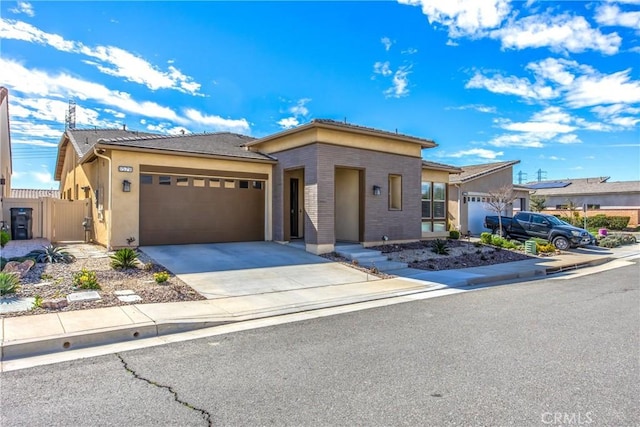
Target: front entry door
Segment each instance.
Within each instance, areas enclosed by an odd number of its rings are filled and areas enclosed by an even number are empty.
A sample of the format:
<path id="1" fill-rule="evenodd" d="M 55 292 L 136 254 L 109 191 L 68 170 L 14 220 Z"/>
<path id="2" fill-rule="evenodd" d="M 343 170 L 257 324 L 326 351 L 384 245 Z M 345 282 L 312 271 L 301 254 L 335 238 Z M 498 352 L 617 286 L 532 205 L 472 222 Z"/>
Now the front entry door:
<path id="1" fill-rule="evenodd" d="M 296 178 L 291 178 L 290 181 L 290 234 L 291 238 L 299 238 L 299 218 L 298 214 L 299 206 L 299 180 Z"/>

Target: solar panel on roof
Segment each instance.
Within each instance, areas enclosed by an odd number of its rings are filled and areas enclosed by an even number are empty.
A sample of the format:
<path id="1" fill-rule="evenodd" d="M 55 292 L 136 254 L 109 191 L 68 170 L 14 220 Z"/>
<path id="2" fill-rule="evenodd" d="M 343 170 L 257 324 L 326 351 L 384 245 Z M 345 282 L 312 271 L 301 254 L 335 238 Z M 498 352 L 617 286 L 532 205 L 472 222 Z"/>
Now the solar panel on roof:
<path id="1" fill-rule="evenodd" d="M 529 185 L 529 188 L 534 189 L 546 189 L 559 188 L 563 188 L 569 185 L 571 183 L 569 182 L 541 182 Z"/>

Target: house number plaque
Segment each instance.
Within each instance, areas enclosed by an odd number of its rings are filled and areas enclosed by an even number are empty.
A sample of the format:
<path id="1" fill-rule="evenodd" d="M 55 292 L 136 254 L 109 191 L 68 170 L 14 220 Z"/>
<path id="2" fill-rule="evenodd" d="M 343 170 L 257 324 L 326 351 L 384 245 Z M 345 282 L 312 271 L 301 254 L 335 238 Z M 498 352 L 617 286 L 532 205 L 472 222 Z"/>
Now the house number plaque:
<path id="1" fill-rule="evenodd" d="M 121 172 L 129 172 L 129 173 L 133 172 L 133 167 L 129 166 L 118 166 L 118 171 Z"/>

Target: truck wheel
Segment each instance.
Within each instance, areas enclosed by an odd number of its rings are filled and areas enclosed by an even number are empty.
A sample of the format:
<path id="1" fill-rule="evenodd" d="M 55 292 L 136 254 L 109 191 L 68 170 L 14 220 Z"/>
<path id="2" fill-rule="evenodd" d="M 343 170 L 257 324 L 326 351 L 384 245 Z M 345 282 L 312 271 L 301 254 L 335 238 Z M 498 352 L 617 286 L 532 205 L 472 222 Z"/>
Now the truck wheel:
<path id="1" fill-rule="evenodd" d="M 570 248 L 570 245 L 569 240 L 562 236 L 558 236 L 554 238 L 552 242 L 557 249 L 562 250 L 566 250 Z"/>

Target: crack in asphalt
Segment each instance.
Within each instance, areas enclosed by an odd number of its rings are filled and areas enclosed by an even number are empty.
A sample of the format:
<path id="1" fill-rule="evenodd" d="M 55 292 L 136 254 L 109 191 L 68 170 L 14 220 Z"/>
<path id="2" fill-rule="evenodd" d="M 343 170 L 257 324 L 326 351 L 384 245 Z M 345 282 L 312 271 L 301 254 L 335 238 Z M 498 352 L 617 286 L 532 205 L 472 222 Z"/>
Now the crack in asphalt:
<path id="1" fill-rule="evenodd" d="M 156 382 L 143 377 L 130 367 L 124 359 L 119 353 L 114 354 L 119 358 L 125 370 L 131 374 L 137 379 L 145 382 L 156 387 L 168 390 L 173 396 L 175 401 L 180 404 L 194 411 L 199 412 L 202 417 L 207 423 L 209 427 L 213 427 L 212 415 L 206 410 L 195 407 L 187 402 L 180 399 L 177 392 L 171 387 L 166 385 L 160 384 Z"/>

